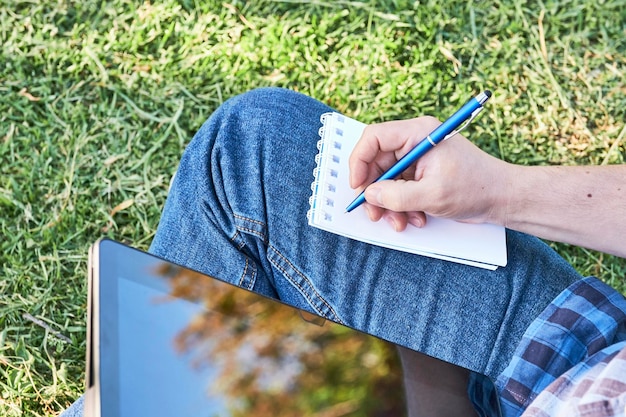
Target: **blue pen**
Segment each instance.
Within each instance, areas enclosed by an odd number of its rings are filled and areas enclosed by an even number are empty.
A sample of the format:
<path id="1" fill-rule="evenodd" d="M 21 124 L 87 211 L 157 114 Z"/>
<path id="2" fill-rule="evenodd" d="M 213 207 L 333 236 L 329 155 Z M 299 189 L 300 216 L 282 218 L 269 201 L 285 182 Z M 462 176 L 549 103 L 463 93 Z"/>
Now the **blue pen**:
<path id="1" fill-rule="evenodd" d="M 470 100 L 455 113 L 420 142 L 408 153 L 398 161 L 388 170 L 378 178 L 375 182 L 392 179 L 396 178 L 412 164 L 440 142 L 458 133 L 468 125 L 480 112 L 483 108 L 483 104 L 491 97 L 491 92 L 486 90 Z M 365 202 L 365 190 L 347 207 L 346 211 L 350 212 Z"/>

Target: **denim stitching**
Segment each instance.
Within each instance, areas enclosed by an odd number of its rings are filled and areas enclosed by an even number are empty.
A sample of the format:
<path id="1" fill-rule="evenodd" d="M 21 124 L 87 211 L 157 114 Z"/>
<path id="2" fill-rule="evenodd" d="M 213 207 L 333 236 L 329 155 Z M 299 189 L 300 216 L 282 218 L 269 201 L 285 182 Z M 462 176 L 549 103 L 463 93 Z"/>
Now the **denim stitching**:
<path id="1" fill-rule="evenodd" d="M 291 278 L 286 269 L 279 264 L 274 261 L 275 260 L 270 259 L 270 262 L 276 267 L 288 278 L 291 283 L 300 289 L 301 294 L 306 298 L 309 303 L 319 314 L 323 316 L 328 316 L 316 306 L 312 298 L 299 283 Z M 320 300 L 329 307 L 327 303 L 324 299 Z M 341 322 L 341 320 L 335 317 L 333 320 Z M 332 311 L 332 307 L 330 310 Z"/>
<path id="2" fill-rule="evenodd" d="M 237 229 L 236 232 L 231 239 L 232 242 L 236 245 L 237 245 L 237 250 L 241 251 L 245 245 L 245 243 L 242 238 L 239 242 L 237 238 L 240 236 L 241 232 Z"/>
<path id="3" fill-rule="evenodd" d="M 244 286 L 244 282 L 247 276 L 247 272 L 250 265 L 249 259 L 250 258 L 246 257 L 245 262 L 245 267 L 238 285 L 243 288 Z M 255 283 L 254 275 L 256 275 L 256 271 L 252 271 L 252 276 L 251 283 Z M 244 288 L 252 289 L 253 285 L 248 285 Z"/>
<path id="4" fill-rule="evenodd" d="M 254 229 L 248 226 L 240 225 L 236 225 L 236 229 L 253 234 L 257 236 L 263 240 L 263 242 L 267 243 L 266 239 L 265 232 Z M 265 223 L 254 219 L 235 214 L 233 214 L 234 218 L 239 220 L 243 222 L 248 222 L 261 227 L 261 229 L 265 229 L 266 226 Z"/>
<path id="5" fill-rule="evenodd" d="M 266 236 L 264 232 L 252 228 L 247 225 L 236 224 L 236 228 L 238 232 L 233 238 L 233 241 L 239 232 L 254 234 L 263 240 L 277 255 L 284 262 L 300 277 L 301 281 L 304 281 L 313 293 L 311 296 L 296 278 L 291 276 L 288 270 L 281 265 L 275 260 L 268 256 L 269 261 L 287 278 L 289 282 L 296 286 L 307 300 L 311 306 L 323 316 L 333 316 L 328 318 L 339 323 L 343 323 L 334 309 L 317 291 L 311 282 L 284 256 L 272 245 L 266 240 Z M 264 230 L 266 226 L 264 222 L 233 213 L 234 218 L 243 223 L 249 222 L 251 226 L 259 226 Z M 325 314 L 321 309 L 316 306 L 316 299 L 326 307 L 328 314 Z M 249 265 L 249 261 L 246 257 L 246 267 L 240 283 L 242 285 L 247 270 Z M 246 244 L 244 242 L 240 249 Z"/>
<path id="6" fill-rule="evenodd" d="M 241 251 L 246 245 L 245 239 L 242 235 L 242 233 L 247 233 L 256 236 L 265 242 L 266 240 L 265 234 L 263 230 L 258 230 L 246 226 L 245 223 L 259 226 L 264 230 L 266 224 L 260 221 L 233 213 L 233 217 L 236 219 L 235 224 L 236 232 L 232 239 L 232 241 L 238 244 L 238 250 Z M 248 256 L 245 256 L 245 267 L 238 285 L 252 290 L 255 284 L 257 272 L 255 265 Z M 244 226 L 240 224 L 244 222 Z"/>
<path id="7" fill-rule="evenodd" d="M 246 221 L 249 221 L 258 225 L 262 227 L 265 227 L 265 223 L 261 221 L 251 218 L 246 217 L 235 213 L 233 213 L 233 216 L 238 219 Z"/>
<path id="8" fill-rule="evenodd" d="M 278 257 L 290 266 L 292 270 L 296 272 L 300 276 L 302 280 L 306 282 L 314 294 L 316 298 L 324 304 L 333 317 L 327 317 L 330 319 L 343 324 L 343 322 L 333 308 L 316 290 L 312 283 L 285 257 L 271 244 L 270 247 Z M 281 271 L 285 277 L 287 277 L 291 283 L 298 287 L 311 306 L 315 308 L 321 315 L 326 316 L 315 304 L 313 297 L 307 293 L 303 287 L 296 279 L 292 277 L 286 269 L 272 258 L 268 257 L 271 263 Z"/>
<path id="9" fill-rule="evenodd" d="M 236 226 L 237 230 L 239 230 L 245 233 L 248 233 L 256 235 L 258 237 L 263 240 L 264 243 L 267 243 L 264 235 L 262 232 L 258 232 L 258 231 L 241 226 Z"/>

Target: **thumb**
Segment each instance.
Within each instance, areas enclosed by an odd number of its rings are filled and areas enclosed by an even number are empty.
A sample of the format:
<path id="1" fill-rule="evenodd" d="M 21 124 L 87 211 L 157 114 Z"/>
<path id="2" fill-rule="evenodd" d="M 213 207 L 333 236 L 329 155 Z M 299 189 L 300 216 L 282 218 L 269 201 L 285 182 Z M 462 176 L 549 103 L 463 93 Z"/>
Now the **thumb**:
<path id="1" fill-rule="evenodd" d="M 377 182 L 369 186 L 365 191 L 365 197 L 368 203 L 393 211 L 398 212 L 423 211 L 424 207 L 420 207 L 419 201 L 424 201 L 421 197 L 423 189 L 419 181 L 410 181 L 400 179 L 396 180 L 390 180 Z"/>

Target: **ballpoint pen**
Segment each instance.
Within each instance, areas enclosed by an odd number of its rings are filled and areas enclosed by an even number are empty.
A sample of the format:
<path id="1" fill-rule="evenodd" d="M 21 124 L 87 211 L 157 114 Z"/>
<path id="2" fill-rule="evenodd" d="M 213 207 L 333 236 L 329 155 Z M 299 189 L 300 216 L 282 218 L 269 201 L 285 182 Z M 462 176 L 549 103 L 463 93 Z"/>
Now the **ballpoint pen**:
<path id="1" fill-rule="evenodd" d="M 412 164 L 440 142 L 453 136 L 465 128 L 483 109 L 483 105 L 491 96 L 491 92 L 487 90 L 472 98 L 468 102 L 415 146 L 412 150 L 399 160 L 389 169 L 374 182 L 396 178 Z M 365 191 L 362 191 L 346 209 L 346 212 L 350 212 L 365 202 Z"/>

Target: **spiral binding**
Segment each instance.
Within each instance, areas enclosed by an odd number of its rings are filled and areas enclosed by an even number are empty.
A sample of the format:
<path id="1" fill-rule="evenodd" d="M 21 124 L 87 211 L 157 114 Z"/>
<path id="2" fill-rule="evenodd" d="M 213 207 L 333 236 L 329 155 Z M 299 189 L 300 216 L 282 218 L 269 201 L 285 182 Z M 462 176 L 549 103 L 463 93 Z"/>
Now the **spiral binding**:
<path id="1" fill-rule="evenodd" d="M 324 208 L 333 208 L 335 203 L 334 198 L 328 197 L 328 193 L 334 193 L 336 190 L 336 185 L 331 180 L 338 177 L 339 171 L 336 166 L 341 163 L 340 156 L 336 154 L 331 154 L 330 157 L 323 161 L 322 156 L 326 151 L 326 147 L 337 150 L 341 150 L 342 144 L 337 138 L 343 137 L 343 128 L 334 126 L 329 121 L 334 120 L 342 124 L 345 120 L 343 116 L 337 113 L 323 113 L 320 118 L 322 125 L 318 131 L 320 138 L 317 144 L 318 153 L 315 157 L 316 166 L 313 171 L 313 175 L 314 179 L 311 185 L 312 195 L 309 199 L 310 208 L 307 213 L 307 217 L 310 224 L 314 222 L 318 213 L 321 220 L 328 222 L 332 222 L 333 218 L 331 213 Z M 326 133 L 333 129 L 332 139 Z M 322 207 L 316 207 L 316 201 L 323 203 Z M 317 199 L 319 194 L 325 195 L 323 199 Z"/>

